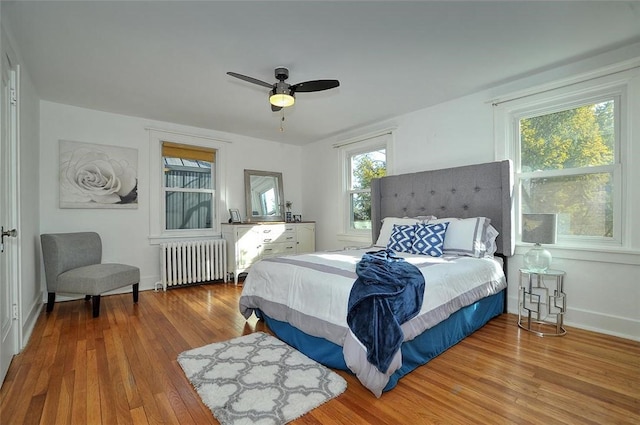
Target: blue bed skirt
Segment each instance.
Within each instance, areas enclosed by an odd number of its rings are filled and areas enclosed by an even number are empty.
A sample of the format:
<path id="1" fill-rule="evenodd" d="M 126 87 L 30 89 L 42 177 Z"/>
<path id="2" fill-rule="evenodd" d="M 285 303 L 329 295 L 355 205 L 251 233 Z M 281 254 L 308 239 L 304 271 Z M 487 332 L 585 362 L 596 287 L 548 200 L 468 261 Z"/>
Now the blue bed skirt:
<path id="1" fill-rule="evenodd" d="M 413 370 L 429 361 L 480 328 L 490 320 L 503 312 L 504 304 L 505 290 L 478 301 L 454 313 L 447 319 L 413 339 L 402 344 L 402 366 L 391 377 L 383 391 L 388 391 L 395 387 L 399 379 Z M 295 328 L 287 323 L 275 320 L 260 312 L 256 312 L 258 317 L 264 319 L 268 326 L 279 338 L 300 351 L 310 358 L 331 368 L 349 371 L 343 358 L 342 347 L 327 340 L 309 335 Z"/>

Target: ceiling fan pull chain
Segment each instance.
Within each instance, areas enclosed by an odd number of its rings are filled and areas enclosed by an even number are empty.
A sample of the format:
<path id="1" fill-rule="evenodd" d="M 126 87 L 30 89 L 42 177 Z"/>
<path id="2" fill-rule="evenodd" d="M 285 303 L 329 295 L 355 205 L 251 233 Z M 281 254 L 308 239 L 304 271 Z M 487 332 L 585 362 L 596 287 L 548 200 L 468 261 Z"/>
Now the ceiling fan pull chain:
<path id="1" fill-rule="evenodd" d="M 284 108 L 281 109 L 282 114 L 280 126 L 280 131 L 283 132 L 284 132 L 284 123 L 285 119 L 284 112 Z"/>

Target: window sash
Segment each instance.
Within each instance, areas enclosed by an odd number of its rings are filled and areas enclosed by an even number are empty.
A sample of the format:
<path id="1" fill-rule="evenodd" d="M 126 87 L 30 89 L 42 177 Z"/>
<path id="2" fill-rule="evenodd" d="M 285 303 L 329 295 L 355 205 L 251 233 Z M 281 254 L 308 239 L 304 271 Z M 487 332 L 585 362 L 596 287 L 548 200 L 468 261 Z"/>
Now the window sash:
<path id="1" fill-rule="evenodd" d="M 578 242 L 581 238 L 590 238 L 605 241 L 615 239 L 617 227 L 615 217 L 615 191 L 620 185 L 616 177 L 617 173 L 613 171 L 597 173 L 582 173 L 549 177 L 537 176 L 519 179 L 519 189 L 520 209 L 522 213 L 547 213 L 552 212 L 558 214 L 558 240 L 562 241 L 568 238 Z"/>
<path id="2" fill-rule="evenodd" d="M 213 207 L 215 199 L 215 194 L 209 191 L 170 191 L 165 192 L 165 231 L 200 230 L 209 230 L 213 228 L 213 223 L 214 211 Z M 178 197 L 177 202 L 169 202 L 171 195 Z M 207 200 L 207 195 L 208 199 L 207 206 L 198 206 L 203 200 Z"/>
<path id="3" fill-rule="evenodd" d="M 511 133 L 513 138 L 516 169 L 515 176 L 518 190 L 516 203 L 518 220 L 524 211 L 523 198 L 523 182 L 533 179 L 553 178 L 605 174 L 611 175 L 612 197 L 612 236 L 562 234 L 560 227 L 556 244 L 577 246 L 586 245 L 622 245 L 622 239 L 622 169 L 620 161 L 621 134 L 622 106 L 621 94 L 617 91 L 613 93 L 600 94 L 573 99 L 569 102 L 550 102 L 546 107 L 534 109 L 523 108 L 516 114 L 511 114 Z M 615 138 L 613 142 L 613 163 L 609 164 L 562 169 L 539 170 L 522 172 L 522 149 L 520 127 L 521 120 L 569 110 L 588 105 L 608 101 L 614 101 L 614 113 L 613 117 Z"/>
<path id="4" fill-rule="evenodd" d="M 354 157 L 374 152 L 385 151 L 385 169 L 387 169 L 387 163 L 386 156 L 387 150 L 386 145 L 371 146 L 349 152 L 346 159 L 347 167 L 346 173 L 347 177 L 346 200 L 348 215 L 347 224 L 348 228 L 348 232 L 366 234 L 371 233 L 371 217 L 370 200 L 371 188 L 353 188 L 354 162 Z M 369 194 L 369 206 L 368 210 L 369 220 L 356 220 L 354 208 L 354 195 Z M 363 223 L 357 226 L 356 223 Z"/>
<path id="5" fill-rule="evenodd" d="M 362 187 L 355 187 L 354 170 L 355 157 L 363 156 L 374 153 L 379 152 L 384 152 L 385 158 L 385 170 L 386 168 L 386 146 L 377 146 L 379 147 L 368 148 L 350 152 L 348 160 L 348 185 L 347 190 L 353 191 L 362 190 L 370 190 L 370 188 Z"/>
<path id="6" fill-rule="evenodd" d="M 215 206 L 215 149 L 167 142 L 162 142 L 162 161 L 164 166 L 163 181 L 163 231 L 210 230 L 214 227 L 213 219 L 216 215 Z M 186 166 L 166 166 L 167 158 L 174 158 L 182 161 L 201 161 L 210 164 L 205 168 L 198 168 Z M 203 200 L 208 200 L 207 205 L 200 205 Z M 176 194 L 172 198 L 171 194 Z"/>
<path id="7" fill-rule="evenodd" d="M 181 187 L 167 186 L 166 184 L 168 183 L 165 177 L 162 182 L 164 183 L 162 192 L 164 213 L 163 217 L 163 227 L 165 231 L 192 230 L 211 230 L 214 226 L 213 219 L 216 215 L 215 207 L 216 199 L 216 193 L 214 188 L 197 188 Z M 187 194 L 195 194 L 210 195 L 208 210 L 209 219 L 208 221 L 208 225 L 202 226 L 183 228 L 177 228 L 169 223 L 175 223 L 175 218 L 170 220 L 169 217 L 171 212 L 170 209 L 178 205 L 169 205 L 168 201 L 170 193 L 185 194 L 181 197 L 183 209 L 188 198 L 185 198 Z M 210 183 L 214 178 L 214 169 L 210 168 Z M 182 217 L 183 223 L 186 217 Z"/>
<path id="8" fill-rule="evenodd" d="M 347 201 L 349 208 L 349 224 L 350 228 L 354 231 L 363 232 L 371 232 L 371 189 L 365 189 L 363 190 L 355 190 L 349 191 L 347 197 Z M 369 202 L 368 213 L 368 219 L 356 220 L 355 201 L 356 203 L 355 196 L 366 195 L 369 194 L 368 199 L 359 202 Z M 360 223 L 358 225 L 355 223 Z"/>

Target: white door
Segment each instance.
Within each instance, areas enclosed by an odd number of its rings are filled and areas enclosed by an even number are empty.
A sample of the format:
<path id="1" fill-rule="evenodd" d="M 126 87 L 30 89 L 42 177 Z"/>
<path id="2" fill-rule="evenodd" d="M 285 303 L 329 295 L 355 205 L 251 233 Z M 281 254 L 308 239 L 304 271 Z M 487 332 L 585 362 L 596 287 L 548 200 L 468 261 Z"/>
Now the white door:
<path id="1" fill-rule="evenodd" d="M 13 356 L 18 352 L 19 324 L 17 317 L 17 247 L 15 229 L 17 221 L 17 178 L 16 174 L 17 154 L 17 112 L 16 71 L 11 68 L 7 57 L 3 54 L 2 63 L 0 102 L 0 224 L 2 228 L 2 242 L 0 249 L 0 383 L 4 380 Z"/>

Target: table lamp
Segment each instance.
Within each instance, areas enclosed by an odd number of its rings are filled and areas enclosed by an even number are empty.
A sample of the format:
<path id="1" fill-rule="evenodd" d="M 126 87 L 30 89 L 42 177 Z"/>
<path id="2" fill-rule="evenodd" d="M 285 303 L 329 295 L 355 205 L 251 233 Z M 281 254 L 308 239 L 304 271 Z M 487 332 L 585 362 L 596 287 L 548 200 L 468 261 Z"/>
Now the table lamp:
<path id="1" fill-rule="evenodd" d="M 552 260 L 550 252 L 542 247 L 542 244 L 553 244 L 556 242 L 557 226 L 557 214 L 535 213 L 537 214 L 522 214 L 522 242 L 534 243 L 535 245 L 524 256 L 524 264 L 529 271 L 542 273 L 546 272 L 550 265 Z"/>

